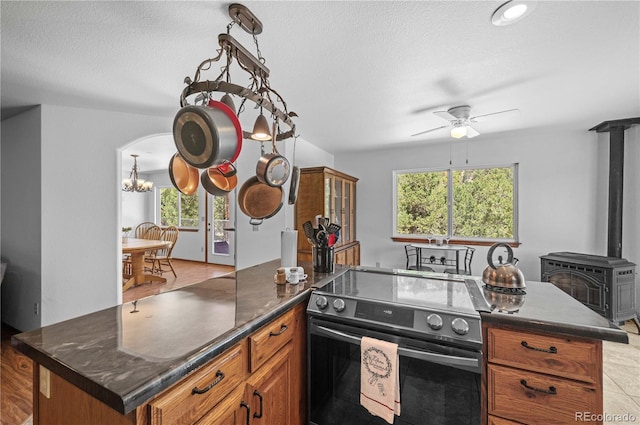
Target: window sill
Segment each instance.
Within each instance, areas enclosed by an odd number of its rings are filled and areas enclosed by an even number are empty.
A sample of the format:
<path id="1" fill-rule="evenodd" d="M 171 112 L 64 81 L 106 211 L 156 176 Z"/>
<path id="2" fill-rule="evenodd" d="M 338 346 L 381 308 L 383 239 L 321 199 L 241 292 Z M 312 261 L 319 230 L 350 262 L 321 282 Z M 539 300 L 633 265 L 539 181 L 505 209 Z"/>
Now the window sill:
<path id="1" fill-rule="evenodd" d="M 481 246 L 491 246 L 496 243 L 505 243 L 511 247 L 516 248 L 520 246 L 522 242 L 516 241 L 505 241 L 477 240 L 452 239 L 449 240 L 449 245 Z M 409 236 L 405 237 L 394 237 L 390 238 L 395 242 L 416 243 L 427 243 L 429 242 L 428 238 L 424 237 L 412 237 Z M 431 238 L 433 242 L 435 238 Z"/>

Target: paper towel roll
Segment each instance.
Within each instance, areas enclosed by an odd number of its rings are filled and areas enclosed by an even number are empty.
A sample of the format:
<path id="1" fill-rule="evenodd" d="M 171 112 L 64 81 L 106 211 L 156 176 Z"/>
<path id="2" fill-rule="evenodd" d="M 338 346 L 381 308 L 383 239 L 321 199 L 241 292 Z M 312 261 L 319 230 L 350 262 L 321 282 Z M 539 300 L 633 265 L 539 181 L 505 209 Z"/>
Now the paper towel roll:
<path id="1" fill-rule="evenodd" d="M 297 267 L 297 230 L 286 230 L 281 232 L 281 267 Z"/>

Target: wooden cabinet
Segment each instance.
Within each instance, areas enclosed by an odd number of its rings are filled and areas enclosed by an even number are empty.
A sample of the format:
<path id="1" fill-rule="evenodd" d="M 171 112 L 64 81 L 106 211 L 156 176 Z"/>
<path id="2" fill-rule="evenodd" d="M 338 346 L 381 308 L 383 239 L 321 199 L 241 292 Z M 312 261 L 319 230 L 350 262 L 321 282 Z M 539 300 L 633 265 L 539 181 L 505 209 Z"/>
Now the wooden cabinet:
<path id="1" fill-rule="evenodd" d="M 331 221 L 341 226 L 340 238 L 334 247 L 336 264 L 351 265 L 360 265 L 360 248 L 356 236 L 356 184 L 359 179 L 327 167 L 301 168 L 297 200 L 295 210 L 295 227 L 298 231 L 298 262 L 312 262 L 312 250 L 301 225 L 308 220 L 314 223 L 317 215 L 329 217 Z"/>
<path id="2" fill-rule="evenodd" d="M 252 416 L 251 425 L 289 425 L 296 423 L 292 407 L 293 399 L 291 391 L 292 371 L 291 344 L 287 344 L 284 348 L 277 352 L 278 353 L 248 379 L 245 392 L 245 399 L 250 401 Z"/>
<path id="3" fill-rule="evenodd" d="M 246 344 L 240 343 L 228 350 L 220 356 L 191 375 L 149 403 L 150 425 L 158 425 L 176 423 L 193 423 L 200 418 L 202 414 L 217 404 L 244 380 L 246 367 Z"/>
<path id="4" fill-rule="evenodd" d="M 306 328 L 305 303 L 301 303 L 262 327 L 180 381 L 126 415 L 122 415 L 110 407 L 92 397 L 64 379 L 45 369 L 36 367 L 34 375 L 36 383 L 47 383 L 34 386 L 34 425 L 76 423 L 86 425 L 96 424 L 151 425 L 187 424 L 204 425 L 302 425 L 306 418 Z"/>
<path id="5" fill-rule="evenodd" d="M 521 329 L 484 324 L 483 333 L 485 360 L 485 378 L 483 388 L 486 404 L 483 409 L 487 415 L 483 423 L 492 424 L 508 424 L 512 423 L 533 424 L 558 424 L 575 423 L 577 413 L 586 412 L 593 414 L 602 413 L 602 341 L 567 337 L 551 334 L 526 331 Z"/>

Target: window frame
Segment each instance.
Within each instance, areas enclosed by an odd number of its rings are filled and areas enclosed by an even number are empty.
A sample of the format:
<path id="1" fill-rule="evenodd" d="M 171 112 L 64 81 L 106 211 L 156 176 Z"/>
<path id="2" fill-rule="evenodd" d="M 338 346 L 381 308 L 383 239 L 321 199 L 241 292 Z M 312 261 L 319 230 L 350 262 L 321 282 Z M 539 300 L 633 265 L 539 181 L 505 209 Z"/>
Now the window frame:
<path id="1" fill-rule="evenodd" d="M 520 244 L 519 233 L 519 163 L 509 163 L 507 164 L 473 165 L 406 169 L 400 170 L 393 170 L 392 175 L 392 227 L 392 239 L 401 241 L 404 240 L 423 240 L 429 237 L 432 239 L 439 237 L 450 239 L 450 243 L 455 243 L 455 241 L 463 241 L 468 244 L 488 245 L 494 242 L 502 242 L 512 244 Z M 477 169 L 493 169 L 496 168 L 512 168 L 513 176 L 513 215 L 514 225 L 513 238 L 491 238 L 469 237 L 458 237 L 451 235 L 453 224 L 453 173 L 457 171 Z M 398 175 L 404 174 L 421 173 L 430 173 L 432 172 L 447 172 L 447 235 L 405 234 L 401 234 L 397 232 L 398 219 L 397 190 Z"/>
<path id="2" fill-rule="evenodd" d="M 179 230 L 190 231 L 199 231 L 200 225 L 200 213 L 201 205 L 200 194 L 197 192 L 192 195 L 184 195 L 177 189 L 172 185 L 159 185 L 154 187 L 155 192 L 157 217 L 156 215 L 156 223 L 160 223 L 159 226 L 164 227 L 167 226 L 161 226 L 162 220 L 162 189 L 167 189 L 176 190 L 178 195 L 178 206 L 177 204 L 178 212 L 178 223 L 176 226 Z M 182 196 L 193 196 L 198 195 L 198 216 L 195 226 L 182 226 L 181 207 L 182 207 L 181 200 Z"/>

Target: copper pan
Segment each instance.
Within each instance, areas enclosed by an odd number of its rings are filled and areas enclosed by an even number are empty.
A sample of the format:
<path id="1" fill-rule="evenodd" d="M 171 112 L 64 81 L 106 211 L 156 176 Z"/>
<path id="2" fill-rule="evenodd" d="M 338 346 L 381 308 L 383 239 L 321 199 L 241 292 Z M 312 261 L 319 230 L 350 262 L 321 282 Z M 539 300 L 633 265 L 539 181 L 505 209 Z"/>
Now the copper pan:
<path id="1" fill-rule="evenodd" d="M 170 178 L 173 184 L 182 194 L 191 195 L 195 193 L 198 187 L 199 175 L 198 169 L 186 163 L 178 152 L 171 157 L 169 165 L 169 172 Z"/>
<path id="2" fill-rule="evenodd" d="M 284 192 L 281 186 L 270 186 L 259 181 L 257 177 L 253 176 L 246 181 L 239 190 L 238 197 L 238 204 L 242 212 L 246 215 L 250 217 L 250 224 L 255 225 L 261 224 L 263 220 L 274 216 L 282 207 L 284 203 Z"/>
<path id="3" fill-rule="evenodd" d="M 201 182 L 204 189 L 210 194 L 216 196 L 224 196 L 233 190 L 237 185 L 238 181 L 235 167 L 233 167 L 233 173 L 230 172 L 226 173 L 222 172 L 219 167 L 212 167 L 201 172 Z"/>

